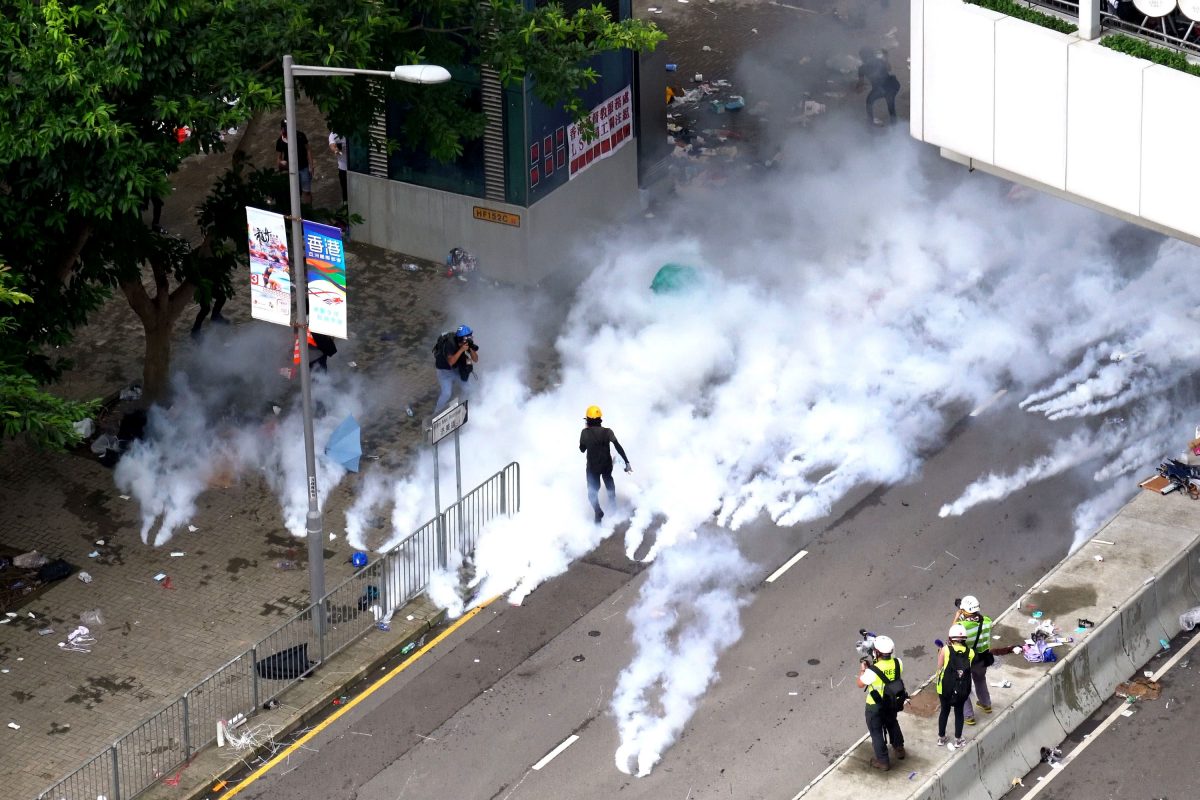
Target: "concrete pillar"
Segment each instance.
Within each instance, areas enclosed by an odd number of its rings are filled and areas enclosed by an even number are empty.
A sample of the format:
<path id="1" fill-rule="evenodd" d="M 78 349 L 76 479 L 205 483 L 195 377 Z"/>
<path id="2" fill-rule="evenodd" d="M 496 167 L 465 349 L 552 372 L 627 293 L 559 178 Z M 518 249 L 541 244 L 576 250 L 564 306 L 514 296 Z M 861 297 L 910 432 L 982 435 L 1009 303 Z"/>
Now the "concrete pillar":
<path id="1" fill-rule="evenodd" d="M 1082 39 L 1091 40 L 1097 39 L 1100 34 L 1100 13 L 1102 0 L 1079 0 L 1078 36 Z"/>

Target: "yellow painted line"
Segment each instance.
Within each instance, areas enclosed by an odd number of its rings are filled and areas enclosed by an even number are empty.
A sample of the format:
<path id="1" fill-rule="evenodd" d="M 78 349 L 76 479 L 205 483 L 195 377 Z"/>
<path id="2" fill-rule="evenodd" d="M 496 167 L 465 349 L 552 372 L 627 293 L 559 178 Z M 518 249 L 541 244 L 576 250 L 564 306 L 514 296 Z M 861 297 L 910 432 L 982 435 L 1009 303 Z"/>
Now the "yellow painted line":
<path id="1" fill-rule="evenodd" d="M 313 728 L 247 777 L 222 797 L 227 799 L 234 796 L 264 775 L 317 735 L 414 663 L 496 599 L 494 596 L 471 609 L 418 651 L 413 656 L 397 666 Z"/>

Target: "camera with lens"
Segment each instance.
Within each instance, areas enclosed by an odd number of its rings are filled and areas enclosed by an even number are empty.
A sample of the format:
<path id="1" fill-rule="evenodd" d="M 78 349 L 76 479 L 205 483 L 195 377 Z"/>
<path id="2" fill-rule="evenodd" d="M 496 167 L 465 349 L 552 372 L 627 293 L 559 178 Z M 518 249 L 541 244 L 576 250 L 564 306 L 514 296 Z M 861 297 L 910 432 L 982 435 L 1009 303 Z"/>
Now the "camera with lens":
<path id="1" fill-rule="evenodd" d="M 472 337 L 466 337 L 465 341 L 468 347 L 472 351 L 478 351 L 479 347 L 475 343 Z"/>
<path id="2" fill-rule="evenodd" d="M 860 662 L 869 665 L 874 661 L 874 647 L 876 636 L 877 635 L 864 629 L 859 629 L 860 640 L 856 643 L 855 647 L 859 655 Z"/>

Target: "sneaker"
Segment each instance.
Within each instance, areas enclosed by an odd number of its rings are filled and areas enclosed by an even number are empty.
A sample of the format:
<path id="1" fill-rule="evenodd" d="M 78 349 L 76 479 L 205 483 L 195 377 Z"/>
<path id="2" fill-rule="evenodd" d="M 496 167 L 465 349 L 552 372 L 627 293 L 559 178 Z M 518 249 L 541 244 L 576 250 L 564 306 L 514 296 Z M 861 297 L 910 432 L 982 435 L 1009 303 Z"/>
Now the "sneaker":
<path id="1" fill-rule="evenodd" d="M 890 763 L 886 762 L 882 762 L 875 758 L 872 758 L 870 762 L 870 766 L 874 768 L 882 771 L 886 771 L 890 770 Z"/>
<path id="2" fill-rule="evenodd" d="M 947 745 L 947 738 L 944 736 L 939 736 L 937 742 L 937 747 L 942 747 Z"/>
<path id="3" fill-rule="evenodd" d="M 965 719 L 965 724 L 969 726 L 973 726 L 977 724 L 977 720 L 973 717 L 970 717 Z"/>
<path id="4" fill-rule="evenodd" d="M 904 760 L 906 757 L 906 752 L 904 747 L 901 745 L 894 747 L 894 752 L 896 760 Z"/>
<path id="5" fill-rule="evenodd" d="M 976 708 L 988 714 L 992 713 L 993 709 L 991 705 L 986 705 L 981 703 L 977 703 Z"/>
<path id="6" fill-rule="evenodd" d="M 960 737 L 955 740 L 954 745 L 955 749 L 960 749 L 966 747 L 966 739 L 961 737 Z"/>

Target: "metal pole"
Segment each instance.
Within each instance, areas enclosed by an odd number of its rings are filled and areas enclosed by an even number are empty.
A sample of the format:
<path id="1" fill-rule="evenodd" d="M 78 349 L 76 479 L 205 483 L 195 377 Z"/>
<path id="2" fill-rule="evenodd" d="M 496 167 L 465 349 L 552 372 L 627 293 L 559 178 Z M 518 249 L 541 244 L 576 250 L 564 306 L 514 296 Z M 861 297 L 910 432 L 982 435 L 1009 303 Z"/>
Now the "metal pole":
<path id="1" fill-rule="evenodd" d="M 300 378 L 308 501 L 307 524 L 310 588 L 310 603 L 315 606 L 320 603 L 325 593 L 323 554 L 323 519 L 319 507 L 316 481 L 311 382 L 308 354 L 308 321 L 306 269 L 304 254 L 298 162 L 298 139 L 296 119 L 293 59 L 290 54 L 283 57 L 285 112 L 287 129 L 288 169 L 291 212 L 293 283 L 295 290 L 295 327 L 300 340 L 302 358 L 300 366 Z M 313 614 L 316 636 L 323 637 L 324 614 L 316 609 Z"/>
<path id="2" fill-rule="evenodd" d="M 460 452 L 460 429 L 456 428 L 454 432 L 455 467 L 456 475 L 457 498 L 460 505 L 463 497 L 462 490 Z"/>
<path id="3" fill-rule="evenodd" d="M 445 568 L 447 561 L 447 549 L 445 545 L 445 524 L 442 514 L 440 503 L 440 459 L 439 446 L 436 441 L 433 446 L 434 454 L 434 478 L 435 500 L 435 517 L 438 564 L 440 568 Z"/>

